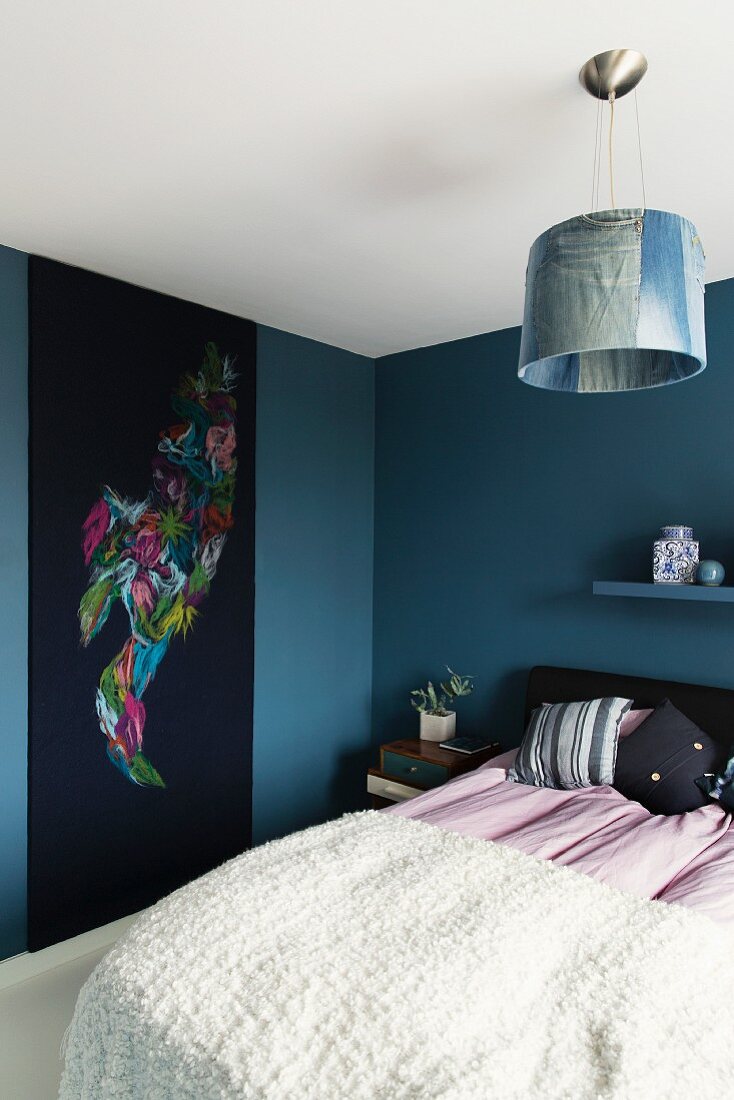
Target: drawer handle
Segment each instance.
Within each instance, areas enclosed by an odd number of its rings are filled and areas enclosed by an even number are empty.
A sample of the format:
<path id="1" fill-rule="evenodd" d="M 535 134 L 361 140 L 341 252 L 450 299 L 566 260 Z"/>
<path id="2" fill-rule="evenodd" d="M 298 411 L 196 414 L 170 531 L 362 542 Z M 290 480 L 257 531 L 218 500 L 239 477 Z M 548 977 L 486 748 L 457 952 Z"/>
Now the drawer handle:
<path id="1" fill-rule="evenodd" d="M 409 773 L 415 773 L 419 770 L 417 766 L 412 766 L 408 769 Z"/>

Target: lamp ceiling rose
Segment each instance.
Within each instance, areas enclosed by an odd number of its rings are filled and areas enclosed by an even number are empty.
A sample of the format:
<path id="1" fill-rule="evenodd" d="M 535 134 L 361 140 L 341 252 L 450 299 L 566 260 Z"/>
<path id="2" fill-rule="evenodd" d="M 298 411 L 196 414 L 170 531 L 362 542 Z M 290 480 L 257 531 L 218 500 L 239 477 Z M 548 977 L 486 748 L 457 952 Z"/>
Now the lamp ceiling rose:
<path id="1" fill-rule="evenodd" d="M 588 60 L 580 70 L 579 79 L 586 91 L 595 98 L 607 100 L 613 92 L 617 100 L 633 90 L 643 78 L 648 68 L 647 58 L 638 51 L 627 49 L 616 49 L 598 54 Z"/>

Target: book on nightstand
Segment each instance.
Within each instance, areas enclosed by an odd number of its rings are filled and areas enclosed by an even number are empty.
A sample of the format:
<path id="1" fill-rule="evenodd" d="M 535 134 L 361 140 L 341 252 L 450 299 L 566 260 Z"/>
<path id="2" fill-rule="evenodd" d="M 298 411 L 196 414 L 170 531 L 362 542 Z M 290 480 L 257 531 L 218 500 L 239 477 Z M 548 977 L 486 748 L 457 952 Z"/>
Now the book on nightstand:
<path id="1" fill-rule="evenodd" d="M 467 737 L 457 737 L 440 743 L 440 748 L 470 755 L 488 749 L 491 743 L 479 738 Z"/>

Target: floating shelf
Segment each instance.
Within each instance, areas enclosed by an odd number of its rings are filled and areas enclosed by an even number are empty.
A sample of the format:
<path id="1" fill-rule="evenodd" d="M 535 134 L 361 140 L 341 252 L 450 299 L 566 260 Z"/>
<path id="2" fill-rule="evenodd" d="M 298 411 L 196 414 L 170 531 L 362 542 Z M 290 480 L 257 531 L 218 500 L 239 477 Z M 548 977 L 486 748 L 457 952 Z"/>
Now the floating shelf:
<path id="1" fill-rule="evenodd" d="M 621 597 L 633 597 L 714 602 L 734 602 L 734 586 L 709 587 L 700 585 L 686 585 L 604 581 L 593 581 L 593 595 Z"/>

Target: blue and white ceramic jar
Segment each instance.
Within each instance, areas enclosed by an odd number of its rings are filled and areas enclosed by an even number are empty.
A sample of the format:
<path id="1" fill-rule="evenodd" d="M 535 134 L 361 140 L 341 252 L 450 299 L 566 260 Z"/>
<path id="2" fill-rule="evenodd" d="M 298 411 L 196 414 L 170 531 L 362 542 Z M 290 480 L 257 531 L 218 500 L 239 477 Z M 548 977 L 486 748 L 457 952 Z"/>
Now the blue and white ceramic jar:
<path id="1" fill-rule="evenodd" d="M 671 525 L 660 528 L 660 537 L 654 542 L 653 567 L 653 583 L 684 584 L 695 584 L 696 569 L 699 561 L 699 542 L 693 538 L 693 528 L 682 525 Z"/>

